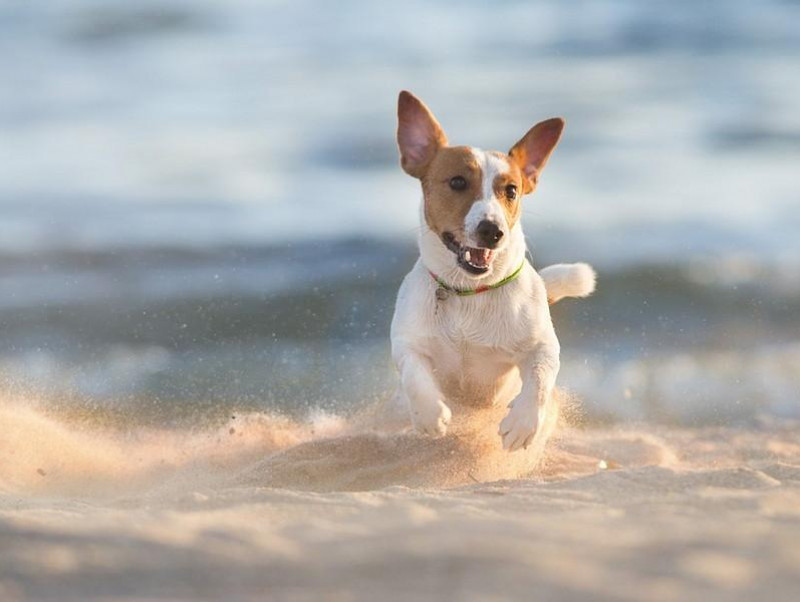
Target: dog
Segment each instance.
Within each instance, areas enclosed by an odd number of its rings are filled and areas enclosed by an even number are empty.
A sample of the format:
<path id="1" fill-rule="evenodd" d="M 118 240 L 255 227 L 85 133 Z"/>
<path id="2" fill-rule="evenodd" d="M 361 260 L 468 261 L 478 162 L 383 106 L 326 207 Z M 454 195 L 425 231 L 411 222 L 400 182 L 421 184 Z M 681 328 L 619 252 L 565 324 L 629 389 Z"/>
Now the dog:
<path id="1" fill-rule="evenodd" d="M 548 306 L 565 297 L 586 297 L 595 290 L 595 270 L 585 263 L 552 265 L 537 273 L 527 259 L 527 248 L 520 221 L 522 197 L 535 191 L 541 174 L 562 133 L 565 123 L 560 117 L 536 123 L 506 154 L 467 146 L 450 146 L 442 127 L 425 104 L 408 91 L 399 94 L 397 140 L 402 170 L 421 182 L 422 196 L 418 242 L 420 257 L 399 288 L 391 329 L 391 351 L 401 381 L 395 398 L 408 408 L 414 429 L 430 436 L 445 436 L 452 414 L 451 405 L 464 408 L 503 404 L 510 409 L 498 426 L 503 448 L 512 451 L 528 447 L 545 418 L 559 369 L 560 349 Z"/>

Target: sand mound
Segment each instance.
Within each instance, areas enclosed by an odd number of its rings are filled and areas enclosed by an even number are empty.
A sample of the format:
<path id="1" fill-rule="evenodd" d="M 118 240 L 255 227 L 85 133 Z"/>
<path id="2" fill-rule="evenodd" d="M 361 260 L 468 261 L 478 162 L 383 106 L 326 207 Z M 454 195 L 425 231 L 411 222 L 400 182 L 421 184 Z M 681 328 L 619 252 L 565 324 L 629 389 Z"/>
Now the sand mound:
<path id="1" fill-rule="evenodd" d="M 452 487 L 471 483 L 519 478 L 542 470 L 547 461 L 546 447 L 559 422 L 559 407 L 567 403 L 566 396 L 558 395 L 533 444 L 528 449 L 510 454 L 503 450 L 496 428 L 507 409 L 497 408 L 456 412 L 448 436 L 436 439 L 419 436 L 377 407 L 369 408 L 349 420 L 320 414 L 300 423 L 281 416 L 254 413 L 236 414 L 228 423 L 207 428 L 115 430 L 72 419 L 29 403 L 7 402 L 0 409 L 0 491 L 27 494 L 43 494 L 84 497 L 117 495 L 148 490 L 171 490 L 209 486 L 254 486 L 323 491 L 344 490 L 370 490 L 396 485 L 415 487 Z"/>
<path id="2" fill-rule="evenodd" d="M 154 433 L 128 441 L 113 433 L 102 439 L 95 430 L 81 433 L 44 415 L 3 414 L 2 429 L 17 423 L 16 440 L 25 451 L 18 465 L 8 467 L 9 439 L 0 439 L 3 481 L 17 492 L 0 496 L 0 599 L 7 600 L 376 600 L 506 600 L 538 597 L 561 601 L 594 599 L 679 601 L 796 600 L 800 573 L 800 425 L 750 429 L 661 429 L 645 426 L 567 431 L 529 479 L 514 477 L 542 458 L 494 453 L 491 441 L 474 445 L 464 432 L 436 441 L 405 434 L 346 433 L 342 423 L 328 419 L 326 436 L 287 422 L 278 437 L 275 420 L 256 416 L 240 432 Z M 476 484 L 473 469 L 487 476 L 510 475 L 508 479 Z M 40 464 L 48 467 L 45 476 L 34 472 Z M 424 487 L 377 487 L 401 484 Z"/>
<path id="3" fill-rule="evenodd" d="M 139 599 L 168 600 L 409 600 L 466 600 L 547 598 L 553 600 L 618 599 L 687 600 L 795 600 L 800 572 L 800 425 L 771 424 L 753 429 L 664 429 L 646 425 L 584 430 L 564 429 L 557 440 L 546 441 L 556 425 L 553 418 L 531 449 L 510 454 L 502 450 L 496 428 L 503 409 L 459 414 L 448 437 L 429 440 L 377 419 L 385 414 L 375 408 L 351 419 L 320 415 L 303 422 L 259 414 L 239 414 L 227 424 L 204 428 L 123 431 L 102 428 L 25 404 L 0 405 L 0 599 L 11 601 Z"/>

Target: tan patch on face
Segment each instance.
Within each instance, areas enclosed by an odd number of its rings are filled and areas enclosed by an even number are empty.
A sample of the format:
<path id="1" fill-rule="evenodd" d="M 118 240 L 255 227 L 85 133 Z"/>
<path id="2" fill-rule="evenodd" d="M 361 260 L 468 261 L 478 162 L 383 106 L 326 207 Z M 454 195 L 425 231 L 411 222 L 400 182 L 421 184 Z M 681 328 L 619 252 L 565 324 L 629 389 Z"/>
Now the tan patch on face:
<path id="1" fill-rule="evenodd" d="M 464 219 L 474 201 L 482 197 L 483 177 L 482 171 L 470 147 L 444 147 L 438 151 L 422 181 L 425 219 L 431 230 L 440 235 L 444 232 L 463 233 Z M 459 191 L 451 189 L 450 180 L 457 176 L 463 177 L 468 184 L 464 190 Z"/>
<path id="2" fill-rule="evenodd" d="M 463 241 L 465 217 L 478 199 L 487 201 L 494 197 L 504 212 L 507 228 L 512 229 L 521 217 L 521 204 L 524 188 L 524 175 L 520 167 L 502 152 L 485 151 L 475 151 L 468 146 L 441 148 L 432 161 L 429 170 L 421 180 L 425 202 L 424 207 L 425 218 L 429 228 L 439 235 L 449 231 Z M 450 182 L 456 175 L 466 179 L 467 187 L 460 191 L 451 189 Z M 508 194 L 508 185 L 516 186 L 516 196 L 512 199 Z M 480 163 L 476 156 L 476 152 L 481 156 Z M 490 184 L 484 178 L 493 178 Z"/>
<path id="3" fill-rule="evenodd" d="M 508 164 L 506 173 L 501 173 L 495 176 L 492 183 L 492 189 L 495 197 L 503 209 L 509 230 L 513 229 L 521 215 L 521 204 L 523 193 L 523 174 L 519 167 L 505 154 L 498 152 L 491 152 L 491 154 Z M 516 196 L 512 199 L 508 194 L 508 188 L 511 184 L 516 187 Z"/>

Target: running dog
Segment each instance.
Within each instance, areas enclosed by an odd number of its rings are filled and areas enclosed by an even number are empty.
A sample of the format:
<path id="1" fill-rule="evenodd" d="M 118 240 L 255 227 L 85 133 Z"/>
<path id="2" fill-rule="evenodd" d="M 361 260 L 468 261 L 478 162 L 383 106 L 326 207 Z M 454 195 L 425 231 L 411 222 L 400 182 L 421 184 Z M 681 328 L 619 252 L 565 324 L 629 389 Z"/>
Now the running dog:
<path id="1" fill-rule="evenodd" d="M 498 427 L 504 449 L 512 451 L 529 446 L 545 417 L 558 374 L 560 349 L 548 307 L 563 297 L 586 297 L 595 290 L 595 271 L 587 264 L 558 264 L 537 272 L 526 258 L 527 249 L 520 220 L 522 196 L 534 192 L 543 169 L 562 134 L 565 120 L 556 117 L 536 124 L 506 154 L 467 146 L 450 146 L 441 125 L 421 100 L 405 90 L 399 94 L 397 139 L 403 171 L 421 181 L 422 197 L 418 242 L 420 257 L 400 287 L 391 328 L 392 356 L 400 375 L 398 400 L 407 405 L 415 430 L 431 436 L 445 435 L 451 418 L 451 406 L 508 405 L 509 411 Z"/>

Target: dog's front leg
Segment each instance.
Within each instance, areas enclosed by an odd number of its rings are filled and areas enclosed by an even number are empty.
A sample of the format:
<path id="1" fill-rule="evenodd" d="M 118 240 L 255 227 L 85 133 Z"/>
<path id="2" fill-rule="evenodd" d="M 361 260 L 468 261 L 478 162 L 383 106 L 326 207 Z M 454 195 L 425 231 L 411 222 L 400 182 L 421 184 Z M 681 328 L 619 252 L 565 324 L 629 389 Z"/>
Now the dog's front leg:
<path id="1" fill-rule="evenodd" d="M 401 391 L 408 403 L 411 419 L 415 429 L 422 433 L 433 436 L 442 436 L 446 434 L 447 427 L 451 418 L 451 412 L 448 406 L 444 403 L 442 394 L 435 380 L 429 360 L 418 352 L 406 351 L 400 358 L 398 363 L 401 379 Z"/>
<path id="2" fill-rule="evenodd" d="M 546 407 L 554 388 L 559 368 L 559 348 L 544 344 L 524 359 L 520 366 L 520 372 L 522 379 L 522 389 L 509 406 L 510 411 L 500 424 L 499 433 L 502 437 L 504 449 L 511 451 L 527 447 L 533 439 L 540 424 L 544 423 Z"/>

